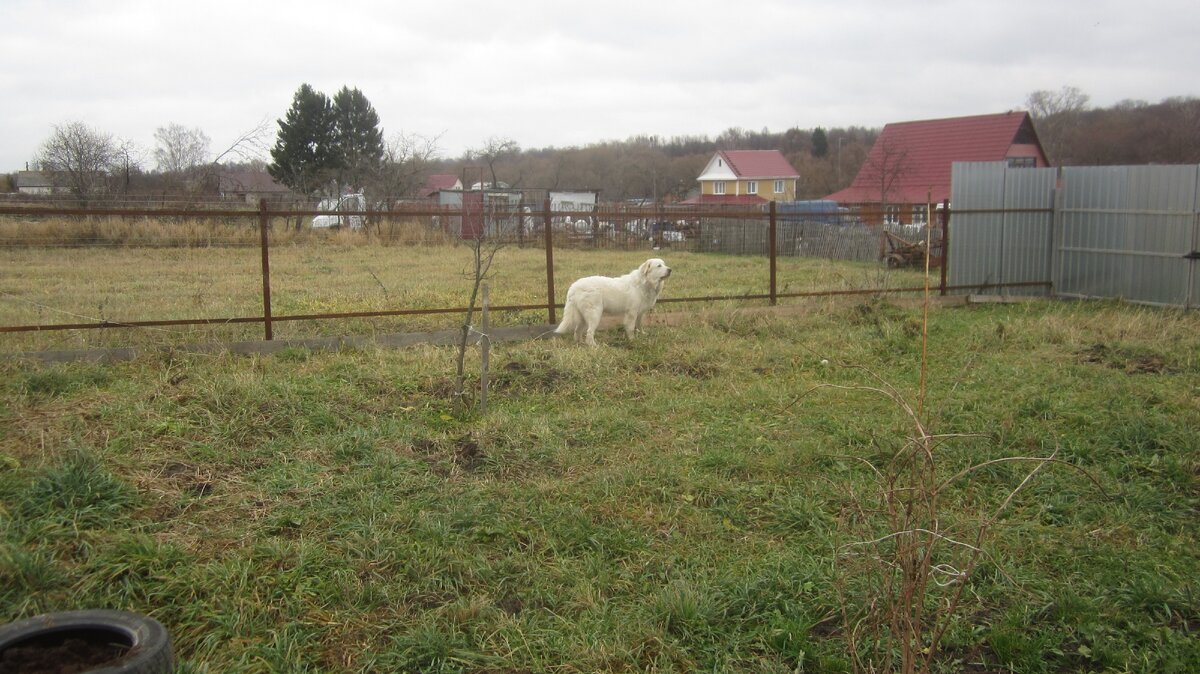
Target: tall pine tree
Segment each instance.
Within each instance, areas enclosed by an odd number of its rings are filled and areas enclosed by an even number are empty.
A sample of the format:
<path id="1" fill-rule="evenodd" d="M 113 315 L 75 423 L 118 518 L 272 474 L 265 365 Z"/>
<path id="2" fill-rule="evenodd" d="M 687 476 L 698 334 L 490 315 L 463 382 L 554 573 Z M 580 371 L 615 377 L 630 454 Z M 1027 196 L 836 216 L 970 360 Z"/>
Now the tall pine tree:
<path id="1" fill-rule="evenodd" d="M 813 132 L 811 137 L 812 143 L 812 156 L 820 158 L 825 157 L 828 152 L 828 140 L 825 130 L 818 126 Z"/>
<path id="2" fill-rule="evenodd" d="M 329 98 L 305 83 L 295 93 L 292 104 L 284 119 L 278 121 L 279 129 L 275 146 L 271 150 L 272 163 L 267 167 L 268 173 L 277 180 L 297 192 L 306 195 L 317 193 L 333 178 L 341 162 L 336 147 L 335 121 L 333 107 Z"/>
<path id="3" fill-rule="evenodd" d="M 367 180 L 377 175 L 382 165 L 384 156 L 383 133 L 379 126 L 379 117 L 370 102 L 359 89 L 344 86 L 333 98 L 336 150 L 339 169 L 339 184 L 362 188 Z"/>

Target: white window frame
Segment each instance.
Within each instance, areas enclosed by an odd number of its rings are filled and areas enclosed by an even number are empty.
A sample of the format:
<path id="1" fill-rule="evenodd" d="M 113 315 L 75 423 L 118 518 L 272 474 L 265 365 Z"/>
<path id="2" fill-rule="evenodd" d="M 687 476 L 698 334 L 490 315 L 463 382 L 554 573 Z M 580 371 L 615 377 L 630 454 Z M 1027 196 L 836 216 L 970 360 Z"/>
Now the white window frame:
<path id="1" fill-rule="evenodd" d="M 912 219 L 911 221 L 913 225 L 926 225 L 928 221 L 926 205 L 921 204 L 919 205 L 913 205 L 912 210 Z"/>
<path id="2" fill-rule="evenodd" d="M 883 217 L 883 225 L 896 225 L 900 224 L 899 213 L 899 206 L 890 205 L 885 207 Z"/>
<path id="3" fill-rule="evenodd" d="M 756 195 L 758 192 L 758 181 L 754 180 L 749 180 L 751 181 L 747 181 L 747 189 L 746 193 L 749 195 Z"/>
<path id="4" fill-rule="evenodd" d="M 779 180 L 775 180 L 774 185 L 774 194 L 781 194 L 785 193 L 785 181 L 781 179 Z"/>
<path id="5" fill-rule="evenodd" d="M 713 188 L 713 195 L 722 195 L 726 194 L 726 181 L 714 181 Z"/>

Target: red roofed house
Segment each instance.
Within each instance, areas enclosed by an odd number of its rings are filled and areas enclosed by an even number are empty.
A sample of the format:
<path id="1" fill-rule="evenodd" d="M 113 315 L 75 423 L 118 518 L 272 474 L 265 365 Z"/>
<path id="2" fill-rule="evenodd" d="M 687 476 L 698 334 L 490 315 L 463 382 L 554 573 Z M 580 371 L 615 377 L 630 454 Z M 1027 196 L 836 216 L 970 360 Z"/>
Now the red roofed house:
<path id="1" fill-rule="evenodd" d="M 451 174 L 434 174 L 429 176 L 421 190 L 420 196 L 423 198 L 436 198 L 439 192 L 443 190 L 462 190 L 463 186 L 461 180 L 458 176 Z"/>
<path id="2" fill-rule="evenodd" d="M 1030 116 L 1026 111 L 996 114 L 894 123 L 885 126 L 850 186 L 825 197 L 842 205 L 861 208 L 867 220 L 880 221 L 866 211 L 879 211 L 885 224 L 924 224 L 926 220 L 926 203 L 940 203 L 950 197 L 952 163 L 958 161 L 1007 161 L 1011 167 L 1048 167 L 1049 163 L 1039 141 Z"/>
<path id="3" fill-rule="evenodd" d="M 687 204 L 762 205 L 772 201 L 790 201 L 796 198 L 799 174 L 778 150 L 754 150 L 750 151 L 719 151 L 710 160 L 698 179 L 701 186 L 701 194 L 682 202 Z"/>

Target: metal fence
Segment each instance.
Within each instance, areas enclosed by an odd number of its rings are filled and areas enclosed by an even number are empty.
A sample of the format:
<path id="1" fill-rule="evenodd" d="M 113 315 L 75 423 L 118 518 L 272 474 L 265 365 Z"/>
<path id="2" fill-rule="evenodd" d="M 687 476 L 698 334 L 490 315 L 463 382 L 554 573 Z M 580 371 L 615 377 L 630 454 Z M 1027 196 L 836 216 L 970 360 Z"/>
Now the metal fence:
<path id="1" fill-rule="evenodd" d="M 949 285 L 995 293 L 1052 295 L 1085 298 L 1118 298 L 1145 304 L 1194 308 L 1200 300 L 1200 276 L 1196 269 L 1200 251 L 1200 166 L 1170 166 L 1067 167 L 1060 169 L 1011 169 L 1000 163 L 956 163 L 953 168 L 951 200 L 955 208 L 949 250 L 953 262 L 948 271 Z"/>
<path id="2" fill-rule="evenodd" d="M 734 209 L 599 206 L 587 212 L 552 210 L 548 199 L 538 209 L 518 202 L 504 207 L 484 199 L 452 209 L 424 204 L 400 204 L 386 211 L 338 211 L 339 221 L 362 223 L 362 234 L 382 244 L 442 242 L 464 238 L 538 248 L 545 251 L 545 302 L 491 306 L 497 312 L 544 312 L 548 323 L 556 323 L 558 308 L 553 253 L 562 247 L 593 248 L 712 250 L 704 242 L 728 240 L 727 232 L 738 231 L 748 244 L 735 252 L 762 256 L 766 292 L 672 297 L 663 302 L 764 301 L 774 305 L 780 298 L 920 292 L 924 287 L 857 287 L 828 290 L 780 288 L 776 268 L 779 255 L 819 254 L 815 241 L 825 241 L 827 250 L 836 253 L 839 246 L 848 250 L 880 249 L 879 234 L 864 234 L 860 227 L 808 222 L 780 222 L 775 207 Z M 213 203 L 204 208 L 152 208 L 97 204 L 82 208 L 29 205 L 0 205 L 0 224 L 15 225 L 0 227 L 0 246 L 61 249 L 107 247 L 166 248 L 242 247 L 261 264 L 261 311 L 232 315 L 130 321 L 127 316 L 59 322 L 44 321 L 14 325 L 0 325 L 0 334 L 9 333 L 182 326 L 223 326 L 261 323 L 265 341 L 274 339 L 274 325 L 287 321 L 310 321 L 466 313 L 467 307 L 412 307 L 357 311 L 298 311 L 273 300 L 272 249 L 280 246 L 321 240 L 335 228 L 313 229 L 309 223 L 324 212 L 263 202 L 254 210 Z M 75 224 L 66 230 L 55 229 L 64 217 Z M 259 301 L 241 291 L 247 309 Z M 849 243 L 836 244 L 839 234 Z"/>

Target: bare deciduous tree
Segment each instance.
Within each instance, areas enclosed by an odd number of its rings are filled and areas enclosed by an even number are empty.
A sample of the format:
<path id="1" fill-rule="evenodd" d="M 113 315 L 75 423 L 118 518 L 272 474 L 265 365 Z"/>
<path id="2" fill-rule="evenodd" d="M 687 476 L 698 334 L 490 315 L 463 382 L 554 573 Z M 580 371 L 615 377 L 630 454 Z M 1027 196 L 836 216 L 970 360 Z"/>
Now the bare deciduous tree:
<path id="1" fill-rule="evenodd" d="M 1072 163 L 1073 158 L 1066 152 L 1071 142 L 1070 134 L 1079 126 L 1083 112 L 1087 109 L 1090 97 L 1077 87 L 1064 86 L 1058 91 L 1040 90 L 1032 92 L 1027 96 L 1026 107 L 1033 117 L 1043 148 L 1051 162 L 1057 164 Z"/>
<path id="2" fill-rule="evenodd" d="M 439 153 L 438 142 L 440 137 L 428 138 L 419 135 L 397 133 L 385 144 L 383 166 L 374 178 L 373 191 L 381 196 L 385 206 L 390 206 L 396 199 L 411 196 L 416 192 Z"/>
<path id="3" fill-rule="evenodd" d="M 1029 93 L 1026 103 L 1029 112 L 1036 117 L 1045 118 L 1064 113 L 1079 112 L 1087 108 L 1090 97 L 1077 87 L 1069 86 L 1063 86 L 1059 91 L 1039 90 Z"/>
<path id="4" fill-rule="evenodd" d="M 144 151 L 134 142 L 125 139 L 117 141 L 114 161 L 110 169 L 109 192 L 116 194 L 128 194 L 134 191 L 134 177 L 141 173 L 144 160 Z"/>
<path id="5" fill-rule="evenodd" d="M 97 130 L 81 122 L 70 122 L 54 126 L 54 133 L 42 146 L 36 157 L 36 162 L 56 183 L 65 188 L 73 195 L 84 202 L 108 191 L 110 173 L 120 163 L 122 156 L 122 147 L 111 135 Z"/>
<path id="6" fill-rule="evenodd" d="M 153 153 L 159 172 L 171 174 L 183 174 L 205 163 L 209 154 L 210 138 L 200 127 L 188 128 L 176 123 L 172 123 L 167 126 L 157 128 L 154 135 L 157 145 Z"/>
<path id="7" fill-rule="evenodd" d="M 913 166 L 907 148 L 893 144 L 886 139 L 880 139 L 864 162 L 858 174 L 878 188 L 880 207 L 885 214 L 893 196 L 905 178 L 913 172 Z"/>
<path id="8" fill-rule="evenodd" d="M 212 163 L 217 164 L 231 158 L 235 158 L 243 162 L 262 162 L 264 157 L 269 153 L 269 147 L 266 140 L 272 130 L 269 119 L 264 118 L 254 127 L 240 134 L 221 152 L 217 154 Z"/>
<path id="9" fill-rule="evenodd" d="M 456 369 L 454 407 L 457 414 L 462 415 L 467 411 L 467 395 L 465 389 L 465 362 L 466 350 L 474 327 L 472 323 L 481 288 L 490 275 L 495 257 L 504 244 L 503 238 L 498 231 L 489 232 L 486 220 L 475 237 L 468 241 L 472 254 L 471 266 L 466 272 L 472 286 L 456 355 Z M 490 339 L 489 335 L 480 333 L 480 339 Z"/>
<path id="10" fill-rule="evenodd" d="M 517 141 L 507 138 L 490 137 L 481 148 L 468 151 L 467 155 L 469 159 L 482 161 L 487 165 L 491 178 L 491 186 L 498 186 L 496 166 L 501 159 L 515 155 L 520 152 L 520 147 Z"/>

